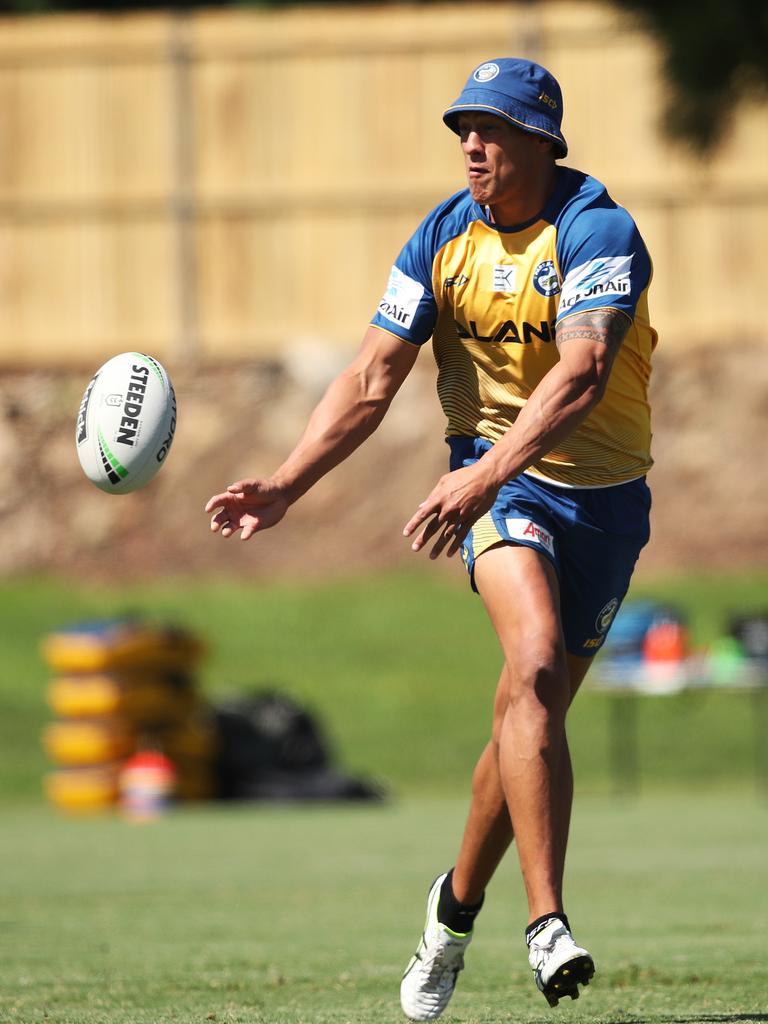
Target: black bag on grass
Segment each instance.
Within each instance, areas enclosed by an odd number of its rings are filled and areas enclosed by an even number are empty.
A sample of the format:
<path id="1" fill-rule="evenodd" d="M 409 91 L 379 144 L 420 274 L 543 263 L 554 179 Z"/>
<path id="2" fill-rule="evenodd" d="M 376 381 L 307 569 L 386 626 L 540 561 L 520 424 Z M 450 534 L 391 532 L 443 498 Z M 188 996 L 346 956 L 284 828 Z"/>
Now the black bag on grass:
<path id="1" fill-rule="evenodd" d="M 380 791 L 368 783 L 345 776 L 332 767 L 330 750 L 315 718 L 289 698 L 275 691 L 266 691 L 225 703 L 214 708 L 219 744 L 216 770 L 218 796 L 223 799 L 321 800 L 381 799 Z"/>

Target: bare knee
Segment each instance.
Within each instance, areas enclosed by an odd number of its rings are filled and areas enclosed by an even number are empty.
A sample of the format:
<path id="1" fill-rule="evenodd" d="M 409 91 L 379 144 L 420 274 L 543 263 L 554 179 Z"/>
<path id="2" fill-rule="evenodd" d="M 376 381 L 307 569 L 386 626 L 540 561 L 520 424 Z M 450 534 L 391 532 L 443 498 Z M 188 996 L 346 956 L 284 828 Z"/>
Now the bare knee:
<path id="1" fill-rule="evenodd" d="M 517 733 L 527 735 L 536 747 L 545 748 L 551 744 L 559 746 L 565 730 L 565 717 L 570 701 L 570 685 L 564 657 L 553 651 L 551 655 L 516 659 L 514 664 L 506 666 L 495 698 L 492 734 L 486 756 L 493 756 L 497 763 L 503 735 L 511 720 Z"/>
<path id="2" fill-rule="evenodd" d="M 516 719 L 527 720 L 533 727 L 562 728 L 570 701 L 570 685 L 565 657 L 556 648 L 542 652 L 533 651 L 530 655 L 515 660 L 515 664 L 507 667 L 510 681 L 505 712 L 514 715 Z"/>

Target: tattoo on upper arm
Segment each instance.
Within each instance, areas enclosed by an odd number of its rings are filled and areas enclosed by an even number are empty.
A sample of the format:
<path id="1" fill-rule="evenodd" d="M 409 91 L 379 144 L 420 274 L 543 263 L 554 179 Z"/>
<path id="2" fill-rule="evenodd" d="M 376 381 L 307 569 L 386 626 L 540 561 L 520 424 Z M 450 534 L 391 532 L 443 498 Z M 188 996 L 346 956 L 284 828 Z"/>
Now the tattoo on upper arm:
<path id="1" fill-rule="evenodd" d="M 559 350 L 564 343 L 573 340 L 583 340 L 602 343 L 608 348 L 611 358 L 615 357 L 632 323 L 627 316 L 618 310 L 610 309 L 603 309 L 576 314 L 562 321 L 556 329 L 556 344 Z"/>

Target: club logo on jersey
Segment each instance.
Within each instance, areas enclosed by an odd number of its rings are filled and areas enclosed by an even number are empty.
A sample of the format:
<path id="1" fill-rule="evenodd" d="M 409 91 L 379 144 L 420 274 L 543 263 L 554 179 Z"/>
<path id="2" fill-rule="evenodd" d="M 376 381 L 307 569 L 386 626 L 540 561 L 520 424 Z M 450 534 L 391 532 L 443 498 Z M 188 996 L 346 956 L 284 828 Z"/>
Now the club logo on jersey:
<path id="1" fill-rule="evenodd" d="M 516 273 L 517 269 L 515 265 L 493 265 L 493 285 L 492 289 L 494 292 L 511 293 L 516 292 Z"/>
<path id="2" fill-rule="evenodd" d="M 614 597 L 606 603 L 596 618 L 595 627 L 601 635 L 606 634 L 619 608 L 619 601 L 618 597 Z"/>
<path id="3" fill-rule="evenodd" d="M 406 275 L 397 267 L 393 266 L 390 275 L 386 291 L 379 304 L 378 311 L 382 317 L 399 326 L 406 328 L 411 328 L 421 297 L 424 293 L 424 287 L 420 283 Z"/>
<path id="4" fill-rule="evenodd" d="M 499 66 L 494 62 L 488 62 L 478 67 L 474 72 L 472 78 L 479 83 L 484 83 L 492 80 L 498 76 L 500 72 Z"/>
<path id="5" fill-rule="evenodd" d="M 628 295 L 631 290 L 630 273 L 633 255 L 606 257 L 591 260 L 573 269 L 566 275 L 559 304 L 559 313 L 571 309 L 580 302 L 605 296 L 615 296 Z"/>
<path id="6" fill-rule="evenodd" d="M 534 271 L 533 282 L 535 289 L 541 294 L 546 297 L 550 297 L 556 294 L 560 291 L 560 285 L 553 260 L 547 260 L 538 264 Z"/>
<path id="7" fill-rule="evenodd" d="M 510 538 L 540 545 L 554 558 L 554 539 L 551 533 L 529 519 L 517 518 L 506 518 L 506 525 Z"/>

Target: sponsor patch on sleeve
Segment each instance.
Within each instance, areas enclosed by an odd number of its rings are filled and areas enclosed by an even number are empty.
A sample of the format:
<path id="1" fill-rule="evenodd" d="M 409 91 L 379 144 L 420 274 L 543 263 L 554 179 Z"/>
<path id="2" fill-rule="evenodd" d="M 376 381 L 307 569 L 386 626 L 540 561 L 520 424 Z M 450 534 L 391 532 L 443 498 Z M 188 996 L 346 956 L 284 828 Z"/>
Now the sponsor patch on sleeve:
<path id="1" fill-rule="evenodd" d="M 591 260 L 571 270 L 564 279 L 559 305 L 559 315 L 571 309 L 580 302 L 597 298 L 628 295 L 631 290 L 630 272 L 633 256 L 631 254 L 626 256 L 604 257 Z"/>
<path id="2" fill-rule="evenodd" d="M 424 287 L 417 281 L 404 274 L 400 269 L 393 265 L 390 275 L 386 291 L 379 304 L 378 309 L 379 314 L 396 325 L 406 328 L 411 327 L 420 301 L 424 293 Z"/>

